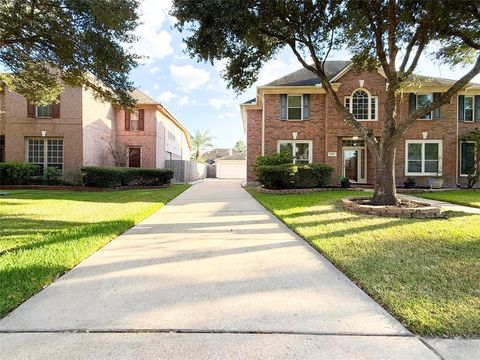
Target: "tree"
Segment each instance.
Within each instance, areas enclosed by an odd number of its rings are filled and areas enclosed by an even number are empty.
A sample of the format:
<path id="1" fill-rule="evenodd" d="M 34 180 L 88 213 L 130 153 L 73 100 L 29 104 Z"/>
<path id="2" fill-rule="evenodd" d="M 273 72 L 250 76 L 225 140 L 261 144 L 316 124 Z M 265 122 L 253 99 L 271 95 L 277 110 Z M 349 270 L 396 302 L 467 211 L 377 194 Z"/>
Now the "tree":
<path id="1" fill-rule="evenodd" d="M 467 184 L 468 188 L 472 188 L 480 179 L 480 127 L 475 129 L 461 138 L 462 141 L 467 142 L 473 143 L 472 147 L 467 148 L 467 152 L 466 156 L 472 158 L 473 162 L 472 166 L 466 169 L 468 174 L 467 175 Z"/>
<path id="2" fill-rule="evenodd" d="M 246 151 L 246 146 L 244 142 L 240 140 L 241 141 L 237 141 L 233 149 L 235 153 L 236 152 L 242 152 Z"/>
<path id="3" fill-rule="evenodd" d="M 474 77 L 480 72 L 480 11 L 477 2 L 448 0 L 428 1 L 394 0 L 349 1 L 345 0 L 266 0 L 234 0 L 226 1 L 204 0 L 174 0 L 172 14 L 178 19 L 177 28 L 182 31 L 188 30 L 185 40 L 190 55 L 199 59 L 212 62 L 223 59 L 228 60 L 223 75 L 230 87 L 240 92 L 254 84 L 263 65 L 284 48 L 289 48 L 303 67 L 316 74 L 338 113 L 365 141 L 375 160 L 375 188 L 372 202 L 379 205 L 398 205 L 394 169 L 396 149 L 405 131 L 419 118 L 446 103 Z M 383 70 L 388 84 L 380 134 L 376 134 L 347 111 L 329 82 L 325 72 L 325 63 L 332 50 L 347 47 L 353 54 L 352 60 L 355 71 L 366 71 Z M 434 55 L 441 63 L 460 64 L 474 63 L 473 67 L 436 100 L 407 115 L 397 111 L 402 99 L 402 90 L 409 82 L 421 56 L 426 54 Z"/>
<path id="4" fill-rule="evenodd" d="M 213 146 L 212 143 L 213 139 L 214 138 L 209 135 L 209 130 L 205 130 L 204 132 L 199 131 L 201 130 L 196 130 L 194 135 L 192 136 L 191 134 L 191 138 L 193 147 L 194 154 L 193 155 L 193 159 L 198 162 L 200 162 L 202 153 L 208 148 Z"/>
<path id="5" fill-rule="evenodd" d="M 127 46 L 136 40 L 132 33 L 138 24 L 137 0 L 11 0 L 1 2 L 0 19 L 0 62 L 11 74 L 1 76 L 9 88 L 23 95 L 32 103 L 45 104 L 59 101 L 58 97 L 65 85 L 85 86 L 93 90 L 97 96 L 112 103 L 130 107 L 135 103 L 130 94 L 133 88 L 128 79 L 130 70 L 137 65 L 138 56 L 128 52 Z"/>

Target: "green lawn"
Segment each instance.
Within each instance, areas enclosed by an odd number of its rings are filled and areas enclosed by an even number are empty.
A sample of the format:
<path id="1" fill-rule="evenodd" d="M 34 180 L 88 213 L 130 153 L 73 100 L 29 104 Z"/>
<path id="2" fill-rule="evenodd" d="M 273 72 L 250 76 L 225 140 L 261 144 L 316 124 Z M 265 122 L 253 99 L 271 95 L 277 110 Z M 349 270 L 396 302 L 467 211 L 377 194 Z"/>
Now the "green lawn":
<path id="1" fill-rule="evenodd" d="M 285 223 L 310 243 L 414 332 L 422 335 L 469 336 L 480 334 L 480 216 L 454 212 L 448 219 L 407 219 L 374 217 L 343 211 L 338 204 L 340 198 L 366 194 L 352 192 L 338 191 L 297 195 L 271 195 L 259 193 L 254 189 L 248 189 L 251 194 Z"/>
<path id="2" fill-rule="evenodd" d="M 414 194 L 416 196 L 434 200 L 444 201 L 457 204 L 480 208 L 480 191 L 478 191 L 463 189 L 465 190 L 457 190 L 437 192 L 428 192 L 424 193 Z"/>
<path id="3" fill-rule="evenodd" d="M 166 203 L 184 191 L 189 185 L 173 185 L 168 188 L 109 192 L 84 192 L 28 190 L 6 191 L 8 195 L 0 197 L 0 316 L 4 315 L 94 252 L 106 244 L 112 239 L 160 208 Z"/>

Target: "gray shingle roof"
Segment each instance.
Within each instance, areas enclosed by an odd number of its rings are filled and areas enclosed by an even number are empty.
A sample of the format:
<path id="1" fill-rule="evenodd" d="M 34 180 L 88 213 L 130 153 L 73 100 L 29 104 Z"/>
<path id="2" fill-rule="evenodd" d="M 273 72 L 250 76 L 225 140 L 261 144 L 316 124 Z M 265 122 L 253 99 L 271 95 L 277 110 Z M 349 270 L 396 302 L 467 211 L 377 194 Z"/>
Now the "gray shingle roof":
<path id="1" fill-rule="evenodd" d="M 284 76 L 265 85 L 266 86 L 313 86 L 321 83 L 316 75 L 312 72 L 304 68 L 298 70 Z M 350 64 L 350 61 L 327 61 L 325 64 L 325 71 L 328 78 L 331 79 L 346 67 Z"/>
<path id="2" fill-rule="evenodd" d="M 428 76 L 413 74 L 410 78 L 410 84 L 413 86 L 417 85 L 428 86 L 443 86 L 448 87 L 452 85 L 458 81 L 459 80 L 455 80 L 437 77 Z M 471 86 L 474 85 L 479 85 L 479 84 L 471 82 L 467 84 Z"/>
<path id="3" fill-rule="evenodd" d="M 138 104 L 149 105 L 161 105 L 161 103 L 160 102 L 155 100 L 144 93 L 140 90 L 139 89 L 135 89 L 131 94 L 134 99 L 136 99 Z"/>
<path id="4" fill-rule="evenodd" d="M 243 152 L 235 153 L 231 155 L 216 159 L 217 161 L 220 160 L 246 160 L 246 153 L 245 151 Z"/>

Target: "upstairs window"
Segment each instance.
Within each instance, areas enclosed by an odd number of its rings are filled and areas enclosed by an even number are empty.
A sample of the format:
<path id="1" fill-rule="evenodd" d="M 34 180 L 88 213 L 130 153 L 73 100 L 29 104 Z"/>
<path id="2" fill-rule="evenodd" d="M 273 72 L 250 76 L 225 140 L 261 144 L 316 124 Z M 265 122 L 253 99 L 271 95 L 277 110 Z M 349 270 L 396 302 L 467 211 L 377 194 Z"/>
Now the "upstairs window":
<path id="1" fill-rule="evenodd" d="M 345 106 L 346 110 L 350 112 L 354 116 L 356 120 L 363 121 L 377 121 L 377 107 L 378 97 L 370 95 L 367 90 L 361 89 L 358 90 L 354 91 L 352 95 L 345 97 Z"/>
<path id="2" fill-rule="evenodd" d="M 302 96 L 298 95 L 299 96 L 294 95 L 296 96 L 288 96 L 288 119 L 291 120 L 301 120 L 302 118 Z"/>
<path id="3" fill-rule="evenodd" d="M 137 109 L 139 110 L 129 111 L 125 111 L 125 131 L 144 131 L 144 126 L 145 120 L 144 109 Z"/>
<path id="4" fill-rule="evenodd" d="M 36 105 L 28 102 L 27 107 L 27 116 L 30 118 L 59 118 L 60 116 L 60 103 L 49 104 L 43 105 Z"/>
<path id="5" fill-rule="evenodd" d="M 430 105 L 433 101 L 433 93 L 428 93 L 430 94 L 417 94 L 416 97 L 416 110 L 417 110 L 426 106 Z M 428 120 L 432 119 L 432 112 L 426 114 L 422 117 L 420 119 Z"/>
<path id="6" fill-rule="evenodd" d="M 47 104 L 49 105 L 36 106 L 36 117 L 52 117 L 53 115 L 53 104 Z"/>
<path id="7" fill-rule="evenodd" d="M 464 121 L 467 122 L 473 122 L 474 120 L 474 97 L 472 96 L 465 96 L 464 99 L 464 106 L 463 110 L 464 114 Z"/>
<path id="8" fill-rule="evenodd" d="M 130 131 L 138 131 L 139 129 L 139 114 L 138 110 L 131 112 L 130 117 Z"/>
<path id="9" fill-rule="evenodd" d="M 310 94 L 290 95 L 284 94 L 280 94 L 280 116 L 281 120 L 285 120 L 298 121 L 306 120 L 310 118 Z"/>
<path id="10" fill-rule="evenodd" d="M 168 139 L 172 141 L 175 141 L 176 139 L 175 134 L 172 132 L 168 130 Z"/>

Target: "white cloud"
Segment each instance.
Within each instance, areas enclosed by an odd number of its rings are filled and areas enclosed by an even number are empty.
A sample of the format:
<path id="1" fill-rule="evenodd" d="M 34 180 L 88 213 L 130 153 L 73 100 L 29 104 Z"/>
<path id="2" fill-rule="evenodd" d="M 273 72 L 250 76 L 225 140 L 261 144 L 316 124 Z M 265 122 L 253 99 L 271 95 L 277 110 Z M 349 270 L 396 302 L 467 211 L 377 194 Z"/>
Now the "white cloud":
<path id="1" fill-rule="evenodd" d="M 184 95 L 186 96 L 182 96 L 178 101 L 178 104 L 182 106 L 187 105 L 188 105 L 190 101 L 189 100 L 188 96 Z"/>
<path id="2" fill-rule="evenodd" d="M 240 112 L 223 112 L 225 113 L 221 113 L 218 117 L 220 119 L 227 119 L 231 118 L 240 117 Z"/>
<path id="3" fill-rule="evenodd" d="M 281 59 L 277 59 L 267 62 L 263 67 L 260 72 L 259 77 L 255 85 L 255 86 L 259 86 L 264 85 L 268 83 L 292 72 L 301 68 L 301 64 L 299 63 L 297 59 L 292 57 L 287 62 Z"/>
<path id="4" fill-rule="evenodd" d="M 173 80 L 181 86 L 183 90 L 187 91 L 194 90 L 199 88 L 210 80 L 210 73 L 202 69 L 191 66 L 193 65 L 188 65 L 180 66 L 170 65 L 169 69 Z"/>
<path id="5" fill-rule="evenodd" d="M 178 96 L 169 91 L 164 91 L 159 95 L 159 99 L 164 102 L 168 102 L 172 100 L 174 98 Z"/>
<path id="6" fill-rule="evenodd" d="M 160 87 L 160 85 L 158 84 L 154 84 L 153 87 L 154 90 L 158 90 Z"/>
<path id="7" fill-rule="evenodd" d="M 148 70 L 153 74 L 155 74 L 161 69 L 157 66 L 153 66 L 155 67 L 152 67 Z"/>
<path id="8" fill-rule="evenodd" d="M 168 11 L 171 9 L 171 0 L 165 0 L 159 1 L 157 0 L 144 0 L 140 6 L 139 11 L 141 26 L 140 24 L 134 33 L 139 37 L 139 41 L 132 46 L 132 52 L 144 56 L 149 56 L 144 61 L 148 63 L 166 56 L 173 54 L 174 50 L 171 44 L 172 37 L 168 31 L 162 29 L 165 20 L 169 19 Z"/>
<path id="9" fill-rule="evenodd" d="M 210 98 L 208 101 L 208 105 L 214 108 L 215 109 L 219 110 L 223 107 L 225 107 L 232 106 L 236 104 L 234 100 L 230 99 L 220 98 Z"/>

